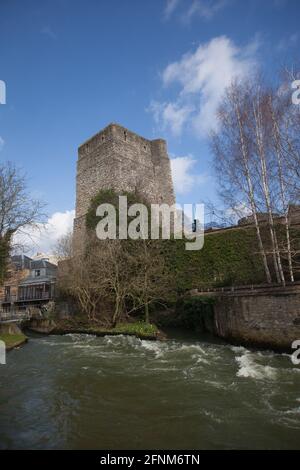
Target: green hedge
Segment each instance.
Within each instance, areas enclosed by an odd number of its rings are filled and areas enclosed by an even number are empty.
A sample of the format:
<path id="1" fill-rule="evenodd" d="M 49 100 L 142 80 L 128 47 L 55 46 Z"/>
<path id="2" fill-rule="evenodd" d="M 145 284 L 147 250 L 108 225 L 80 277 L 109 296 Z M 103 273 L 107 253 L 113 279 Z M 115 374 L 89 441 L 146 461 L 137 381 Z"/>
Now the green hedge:
<path id="1" fill-rule="evenodd" d="M 198 251 L 189 251 L 185 250 L 185 244 L 184 240 L 178 240 L 162 241 L 164 252 L 173 271 L 176 275 L 178 290 L 183 292 L 189 289 L 211 287 L 228 286 L 236 284 L 242 285 L 265 282 L 265 276 L 260 256 L 258 253 L 255 230 L 251 228 L 243 230 L 233 230 L 209 234 L 205 236 L 204 248 Z"/>

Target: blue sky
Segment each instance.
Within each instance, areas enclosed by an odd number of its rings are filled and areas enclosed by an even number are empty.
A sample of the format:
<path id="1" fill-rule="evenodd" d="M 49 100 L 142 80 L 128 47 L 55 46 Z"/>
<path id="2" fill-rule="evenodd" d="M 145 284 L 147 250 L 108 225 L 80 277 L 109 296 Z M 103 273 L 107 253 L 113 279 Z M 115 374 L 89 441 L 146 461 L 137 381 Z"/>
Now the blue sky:
<path id="1" fill-rule="evenodd" d="M 71 221 L 75 198 L 75 172 L 78 145 L 110 122 L 115 121 L 148 138 L 162 137 L 167 139 L 173 167 L 178 202 L 200 202 L 207 199 L 216 199 L 216 187 L 211 167 L 211 157 L 206 137 L 207 130 L 215 126 L 214 113 L 227 83 L 236 75 L 245 77 L 259 66 L 271 79 L 281 66 L 296 61 L 300 42 L 299 26 L 300 8 L 298 0 L 59 0 L 0 0 L 0 79 L 5 81 L 7 89 L 6 105 L 0 105 L 0 160 L 12 160 L 27 171 L 31 192 L 47 202 L 47 211 L 54 228 L 47 243 L 64 231 Z"/>

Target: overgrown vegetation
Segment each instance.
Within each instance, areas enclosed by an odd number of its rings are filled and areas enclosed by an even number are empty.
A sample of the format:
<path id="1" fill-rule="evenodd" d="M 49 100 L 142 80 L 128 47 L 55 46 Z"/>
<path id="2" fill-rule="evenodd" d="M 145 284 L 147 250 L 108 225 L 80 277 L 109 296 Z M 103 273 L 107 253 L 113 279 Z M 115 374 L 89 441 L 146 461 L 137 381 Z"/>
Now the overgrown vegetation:
<path id="1" fill-rule="evenodd" d="M 119 196 L 127 196 L 127 203 L 128 207 L 136 203 L 142 203 L 148 207 L 147 203 L 138 192 L 128 192 L 116 193 L 113 189 L 100 190 L 97 195 L 92 199 L 88 212 L 86 216 L 86 225 L 89 230 L 93 230 L 96 228 L 97 224 L 103 217 L 96 215 L 96 211 L 98 206 L 102 204 L 110 204 L 115 207 L 116 213 L 116 226 L 119 227 Z M 127 216 L 127 223 L 129 224 L 134 217 Z"/>
<path id="2" fill-rule="evenodd" d="M 150 324 L 152 310 L 161 308 L 174 309 L 180 298 L 190 290 L 195 289 L 241 285 L 265 283 L 265 273 L 254 226 L 238 227 L 206 234 L 203 250 L 189 251 L 185 249 L 185 240 L 176 239 L 166 240 L 129 240 L 99 240 L 95 234 L 95 228 L 102 217 L 96 216 L 96 208 L 103 203 L 111 204 L 116 208 L 117 226 L 119 218 L 118 210 L 119 196 L 112 190 L 100 191 L 92 201 L 86 219 L 88 234 L 85 252 L 72 258 L 65 278 L 60 280 L 60 288 L 74 299 L 82 312 L 90 323 L 98 322 L 100 328 L 115 329 L 117 324 L 129 322 L 132 317 L 144 315 L 145 322 Z M 185 300 L 184 309 L 191 324 L 199 322 L 199 312 L 211 311 L 211 301 L 204 302 L 199 300 Z M 268 227 L 261 227 L 261 233 L 266 251 L 270 244 Z M 128 206 L 139 201 L 137 194 L 124 193 L 128 199 Z M 284 225 L 278 228 L 278 240 L 285 237 Z M 299 241 L 298 231 L 292 230 L 293 238 Z"/>
<path id="3" fill-rule="evenodd" d="M 66 331 L 69 332 L 76 332 L 99 335 L 97 336 L 123 334 L 136 336 L 140 338 L 155 338 L 159 332 L 158 328 L 153 324 L 142 321 L 128 322 L 118 322 L 114 328 L 105 327 L 96 322 L 87 321 L 85 316 L 80 315 L 58 322 L 56 330 L 62 332 Z"/>
<path id="4" fill-rule="evenodd" d="M 60 289 L 70 294 L 77 302 L 81 310 L 87 317 L 89 321 L 97 321 L 104 327 L 114 328 L 117 323 L 129 319 L 129 315 L 141 315 L 143 312 L 146 323 L 150 323 L 150 307 L 154 304 L 164 305 L 169 302 L 175 289 L 174 276 L 170 266 L 168 266 L 162 252 L 160 240 L 146 239 L 97 239 L 95 229 L 99 221 L 107 215 L 102 213 L 102 218 L 96 215 L 97 207 L 101 204 L 111 204 L 116 208 L 117 226 L 119 218 L 118 212 L 119 196 L 111 190 L 100 191 L 92 201 L 86 219 L 88 231 L 87 241 L 84 253 L 78 254 L 70 260 L 68 272 L 61 278 Z M 139 202 L 143 202 L 136 193 L 123 193 L 127 198 L 127 206 Z M 131 223 L 128 216 L 127 224 Z"/>
<path id="5" fill-rule="evenodd" d="M 215 299 L 211 297 L 202 296 L 200 297 L 196 297 L 184 298 L 180 300 L 177 304 L 175 313 L 178 321 L 180 325 L 186 328 L 201 331 L 212 331 L 213 327 L 213 307 Z"/>
<path id="6" fill-rule="evenodd" d="M 177 293 L 182 294 L 188 290 L 195 289 L 242 285 L 261 284 L 266 282 L 264 268 L 260 254 L 256 236 L 255 227 L 249 226 L 235 228 L 218 232 L 209 233 L 205 235 L 205 241 L 203 249 L 198 251 L 185 251 L 184 240 L 170 240 L 162 241 L 162 246 L 168 265 L 175 275 Z M 296 228 L 290 229 L 291 237 L 291 242 L 295 256 L 293 260 L 294 266 L 295 278 L 299 279 L 300 265 L 300 230 Z M 268 227 L 262 227 L 261 231 L 266 249 L 270 246 Z M 285 226 L 279 225 L 277 229 L 278 241 L 284 245 L 285 231 Z M 284 250 L 282 250 L 283 270 L 288 273 L 288 260 L 284 256 Z M 271 247 L 267 256 L 271 259 Z"/>
<path id="7" fill-rule="evenodd" d="M 123 333 L 136 335 L 140 337 L 143 336 L 153 336 L 157 335 L 158 331 L 157 327 L 153 324 L 139 321 L 138 322 L 130 323 L 121 323 L 117 324 L 115 328 L 112 331 L 115 333 Z"/>
<path id="8" fill-rule="evenodd" d="M 180 294 L 190 289 L 216 287 L 236 285 L 243 285 L 264 282 L 264 272 L 262 263 L 258 253 L 257 243 L 253 227 L 246 229 L 241 229 L 217 232 L 206 235 L 203 249 L 198 251 L 185 251 L 184 240 L 172 240 L 162 242 L 167 259 L 176 277 L 177 292 Z"/>

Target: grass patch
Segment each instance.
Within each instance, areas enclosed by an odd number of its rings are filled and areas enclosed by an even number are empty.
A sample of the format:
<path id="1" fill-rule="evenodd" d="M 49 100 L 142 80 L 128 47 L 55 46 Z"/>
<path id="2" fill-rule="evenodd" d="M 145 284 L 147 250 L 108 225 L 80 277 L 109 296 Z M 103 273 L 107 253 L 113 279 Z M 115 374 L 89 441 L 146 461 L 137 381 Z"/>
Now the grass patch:
<path id="1" fill-rule="evenodd" d="M 21 334 L 11 334 L 13 335 L 7 334 L 0 334 L 0 340 L 5 342 L 6 348 L 7 349 L 11 349 L 20 345 L 24 343 L 27 339 L 27 338 L 25 335 Z"/>
<path id="2" fill-rule="evenodd" d="M 118 323 L 115 328 L 106 328 L 96 323 L 90 323 L 80 317 L 78 318 L 69 318 L 71 319 L 62 320 L 58 323 L 56 328 L 53 333 L 60 332 L 66 333 L 79 332 L 98 335 L 100 336 L 121 334 L 128 335 L 134 335 L 141 338 L 146 337 L 156 337 L 159 333 L 158 328 L 153 324 L 148 324 L 142 321 L 123 323 Z"/>
<path id="3" fill-rule="evenodd" d="M 154 324 L 150 324 L 143 322 L 136 322 L 134 323 L 123 323 L 117 324 L 116 329 L 115 327 L 112 331 L 116 333 L 135 334 L 149 336 L 153 336 L 157 334 L 158 333 L 158 329 Z"/>

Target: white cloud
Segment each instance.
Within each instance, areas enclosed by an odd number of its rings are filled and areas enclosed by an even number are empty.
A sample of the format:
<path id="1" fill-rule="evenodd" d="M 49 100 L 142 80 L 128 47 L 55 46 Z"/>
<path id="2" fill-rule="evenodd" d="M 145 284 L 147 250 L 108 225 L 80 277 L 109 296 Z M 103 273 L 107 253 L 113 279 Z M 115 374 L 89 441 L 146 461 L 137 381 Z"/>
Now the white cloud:
<path id="1" fill-rule="evenodd" d="M 180 105 L 177 103 L 161 103 L 156 101 L 152 101 L 150 105 L 149 111 L 152 112 L 155 120 L 158 125 L 162 124 L 163 129 L 170 128 L 171 132 L 176 136 L 180 136 L 184 124 L 187 120 L 192 111 L 192 107 L 187 105 Z"/>
<path id="2" fill-rule="evenodd" d="M 173 101 L 159 103 L 155 102 L 155 106 L 150 107 L 153 113 L 155 121 L 165 128 L 169 128 L 174 135 L 179 135 L 187 123 L 200 138 L 212 129 L 216 129 L 216 111 L 226 88 L 234 79 L 249 76 L 255 68 L 255 55 L 259 46 L 259 39 L 257 38 L 249 44 L 243 48 L 236 46 L 232 40 L 225 36 L 213 38 L 209 43 L 199 45 L 195 52 L 184 54 L 181 59 L 168 65 L 162 75 L 163 84 L 168 87 L 173 84 L 179 84 L 180 89 Z"/>
<path id="3" fill-rule="evenodd" d="M 164 15 L 166 19 L 169 19 L 177 8 L 181 0 L 167 0 L 164 12 Z"/>
<path id="4" fill-rule="evenodd" d="M 208 180 L 208 176 L 204 174 L 196 174 L 194 169 L 194 165 L 198 162 L 190 155 L 187 156 L 171 158 L 171 167 L 174 186 L 176 194 L 187 194 L 193 191 L 196 185 L 204 184 Z"/>
<path id="5" fill-rule="evenodd" d="M 0 136 L 0 152 L 2 150 L 5 143 L 4 139 Z"/>
<path id="6" fill-rule="evenodd" d="M 296 46 L 298 42 L 299 36 L 300 35 L 296 32 L 286 37 L 282 38 L 279 42 L 277 46 L 277 50 L 280 52 L 284 51 L 288 49 Z"/>
<path id="7" fill-rule="evenodd" d="M 49 254 L 52 252 L 58 239 L 72 230 L 73 224 L 73 220 L 75 216 L 75 210 L 68 210 L 64 212 L 56 212 L 50 217 L 45 225 L 40 225 L 35 228 L 24 229 L 21 233 L 17 233 L 14 240 L 15 244 L 25 245 L 26 251 L 32 255 L 38 252 Z"/>
<path id="8" fill-rule="evenodd" d="M 164 11 L 164 18 L 168 20 L 173 15 L 175 11 L 179 9 L 179 14 L 180 18 L 184 24 L 188 24 L 196 17 L 206 20 L 212 19 L 215 15 L 233 1 L 231 0 L 185 0 L 185 2 L 181 2 L 181 0 L 166 0 L 166 3 Z M 181 6 L 183 8 L 177 8 Z"/>
<path id="9" fill-rule="evenodd" d="M 208 20 L 212 19 L 217 13 L 228 5 L 229 1 L 227 0 L 193 0 L 193 1 L 187 10 L 183 15 L 182 18 L 184 22 L 189 23 L 193 18 L 197 16 L 203 19 Z"/>

